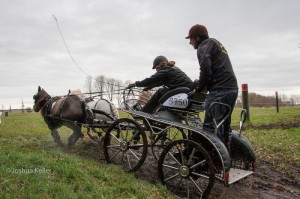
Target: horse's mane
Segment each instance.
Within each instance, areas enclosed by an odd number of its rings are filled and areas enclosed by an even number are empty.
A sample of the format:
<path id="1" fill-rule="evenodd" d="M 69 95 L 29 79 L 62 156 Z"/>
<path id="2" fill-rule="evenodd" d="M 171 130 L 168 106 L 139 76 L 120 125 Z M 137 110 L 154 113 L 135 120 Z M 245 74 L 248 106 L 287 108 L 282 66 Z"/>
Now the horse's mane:
<path id="1" fill-rule="evenodd" d="M 69 95 L 75 95 L 79 97 L 79 98 L 83 100 L 87 98 L 84 93 L 82 93 L 80 89 L 76 89 L 78 90 L 74 90 L 70 91 Z"/>

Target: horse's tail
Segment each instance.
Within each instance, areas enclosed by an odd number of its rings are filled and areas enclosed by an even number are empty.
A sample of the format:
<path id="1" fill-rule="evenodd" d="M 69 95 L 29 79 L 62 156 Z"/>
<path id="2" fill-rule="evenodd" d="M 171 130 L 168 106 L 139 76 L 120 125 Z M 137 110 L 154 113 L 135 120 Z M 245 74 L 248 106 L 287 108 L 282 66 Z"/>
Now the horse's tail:
<path id="1" fill-rule="evenodd" d="M 119 119 L 120 118 L 118 110 L 116 106 L 111 102 L 108 104 L 110 104 L 110 108 L 112 112 L 114 118 Z"/>

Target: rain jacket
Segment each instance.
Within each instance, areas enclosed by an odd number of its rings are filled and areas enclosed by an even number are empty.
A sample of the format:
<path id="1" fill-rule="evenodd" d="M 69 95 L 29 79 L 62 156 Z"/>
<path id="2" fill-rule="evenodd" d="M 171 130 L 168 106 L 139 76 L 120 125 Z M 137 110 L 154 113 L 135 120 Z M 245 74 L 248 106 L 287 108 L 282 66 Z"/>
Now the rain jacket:
<path id="1" fill-rule="evenodd" d="M 167 65 L 162 68 L 153 75 L 152 76 L 141 81 L 139 81 L 135 82 L 136 86 L 139 87 L 145 87 L 152 88 L 160 86 L 165 86 L 169 88 L 169 89 L 173 89 L 179 87 L 187 87 L 191 89 L 193 85 L 193 81 L 181 70 L 175 66 L 169 66 Z"/>
<path id="2" fill-rule="evenodd" d="M 237 80 L 235 75 L 227 52 L 221 43 L 215 39 L 211 38 L 207 38 L 198 45 L 197 51 L 197 55 L 200 67 L 200 75 L 198 84 L 197 91 L 200 92 L 206 89 L 210 91 L 221 89 L 238 89 Z"/>

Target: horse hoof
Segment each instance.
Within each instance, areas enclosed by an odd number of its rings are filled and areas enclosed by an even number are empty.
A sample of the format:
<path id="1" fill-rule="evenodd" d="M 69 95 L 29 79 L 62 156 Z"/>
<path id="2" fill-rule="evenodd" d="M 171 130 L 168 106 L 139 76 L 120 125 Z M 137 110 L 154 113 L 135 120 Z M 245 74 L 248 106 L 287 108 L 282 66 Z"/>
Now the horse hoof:
<path id="1" fill-rule="evenodd" d="M 55 140 L 56 144 L 60 147 L 64 147 L 64 143 L 63 142 L 59 140 L 60 141 Z"/>
<path id="2" fill-rule="evenodd" d="M 80 133 L 79 136 L 79 138 L 84 138 L 84 134 L 82 133 Z"/>
<path id="3" fill-rule="evenodd" d="M 74 143 L 70 143 L 70 142 L 66 145 L 70 148 L 72 147 L 76 144 Z"/>
<path id="4" fill-rule="evenodd" d="M 63 144 L 57 144 L 57 147 L 60 148 L 64 148 L 66 146 Z"/>

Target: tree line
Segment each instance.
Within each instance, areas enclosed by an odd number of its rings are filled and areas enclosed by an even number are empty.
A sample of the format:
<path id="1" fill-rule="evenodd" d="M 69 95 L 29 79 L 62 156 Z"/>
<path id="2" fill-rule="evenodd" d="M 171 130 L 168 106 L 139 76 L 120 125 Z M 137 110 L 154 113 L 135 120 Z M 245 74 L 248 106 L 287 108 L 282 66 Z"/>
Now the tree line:
<path id="1" fill-rule="evenodd" d="M 276 96 L 266 96 L 255 93 L 250 92 L 248 95 L 249 106 L 252 107 L 276 107 L 277 99 L 276 101 Z M 278 96 L 278 102 L 279 106 L 290 106 L 299 105 L 300 103 L 300 95 L 294 95 L 288 96 L 283 94 Z M 242 95 L 241 93 L 238 97 L 236 105 L 238 107 L 242 107 Z"/>
<path id="2" fill-rule="evenodd" d="M 92 76 L 88 76 L 85 81 L 85 85 L 84 86 L 87 92 L 88 94 L 89 92 L 90 97 L 93 96 L 97 95 L 102 99 L 107 99 L 111 101 L 117 101 L 117 102 L 119 106 L 122 100 L 122 94 L 121 90 L 128 86 L 132 82 L 129 80 L 124 81 L 126 82 L 112 78 L 105 77 L 104 75 L 99 75 L 94 78 Z"/>

